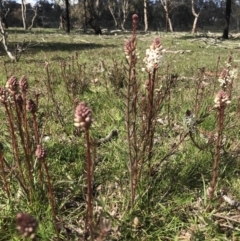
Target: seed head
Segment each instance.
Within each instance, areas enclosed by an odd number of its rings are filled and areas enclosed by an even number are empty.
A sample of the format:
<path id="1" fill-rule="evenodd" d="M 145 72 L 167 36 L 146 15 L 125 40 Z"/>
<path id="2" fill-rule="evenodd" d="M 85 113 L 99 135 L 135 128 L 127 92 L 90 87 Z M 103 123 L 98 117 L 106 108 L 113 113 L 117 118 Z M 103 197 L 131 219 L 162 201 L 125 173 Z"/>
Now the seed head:
<path id="1" fill-rule="evenodd" d="M 91 109 L 87 106 L 85 102 L 81 102 L 76 108 L 75 113 L 75 117 L 74 121 L 75 121 L 74 125 L 77 127 L 81 127 L 86 130 L 90 128 L 92 121 L 92 113 Z"/>
<path id="2" fill-rule="evenodd" d="M 18 212 L 16 219 L 17 230 L 18 230 L 21 235 L 25 238 L 27 238 L 34 239 L 35 237 L 36 232 L 38 227 L 38 223 L 36 219 L 30 215 L 29 214 L 19 213 Z"/>
<path id="3" fill-rule="evenodd" d="M 6 88 L 13 94 L 16 94 L 18 90 L 18 81 L 16 77 L 15 76 L 11 76 L 8 80 L 6 84 Z"/>
<path id="4" fill-rule="evenodd" d="M 43 147 L 41 145 L 37 145 L 36 151 L 35 152 L 35 156 L 38 157 L 36 158 L 40 160 L 45 158 L 47 154 Z"/>

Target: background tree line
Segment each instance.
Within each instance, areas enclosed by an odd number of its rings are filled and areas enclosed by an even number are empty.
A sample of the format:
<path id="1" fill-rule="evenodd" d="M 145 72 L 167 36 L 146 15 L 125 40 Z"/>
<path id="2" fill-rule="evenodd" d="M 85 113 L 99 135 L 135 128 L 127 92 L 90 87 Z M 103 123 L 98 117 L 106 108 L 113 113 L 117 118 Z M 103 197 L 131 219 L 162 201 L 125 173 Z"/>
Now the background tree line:
<path id="1" fill-rule="evenodd" d="M 51 2 L 47 0 L 39 0 L 34 5 L 28 4 L 23 0 L 19 3 L 15 1 L 7 1 L 1 0 L 2 7 L 1 14 L 2 20 L 5 18 L 9 27 L 23 27 L 26 29 L 30 26 L 36 27 L 55 28 L 57 27 L 64 28 L 69 32 L 71 28 L 82 29 L 86 29 L 90 27 L 94 29 L 96 33 L 101 33 L 101 29 L 120 29 L 122 30 L 131 29 L 131 17 L 133 13 L 137 13 L 139 17 L 139 29 L 145 30 L 178 31 L 215 30 L 222 30 L 226 22 L 225 13 L 228 0 L 156 0 L 154 1 L 146 0 L 84 0 L 72 1 L 68 0 Z M 230 8 L 231 12 L 230 19 L 230 29 L 239 31 L 240 25 L 240 0 L 230 0 L 231 4 Z M 69 22 L 67 18 L 69 10 Z M 196 25 L 193 29 L 194 20 Z"/>

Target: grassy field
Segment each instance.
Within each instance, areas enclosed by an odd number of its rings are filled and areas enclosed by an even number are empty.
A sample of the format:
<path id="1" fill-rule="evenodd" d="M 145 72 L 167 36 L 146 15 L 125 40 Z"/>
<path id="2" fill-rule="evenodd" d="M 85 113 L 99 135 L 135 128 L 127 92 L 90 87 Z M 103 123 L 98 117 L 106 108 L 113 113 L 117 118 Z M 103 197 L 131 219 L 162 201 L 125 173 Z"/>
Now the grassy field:
<path id="1" fill-rule="evenodd" d="M 2 188 L 0 194 L 0 240 L 22 240 L 21 234 L 33 240 L 208 240 L 240 240 L 239 213 L 240 206 L 239 175 L 240 162 L 239 158 L 240 142 L 239 121 L 240 109 L 239 83 L 236 73 L 240 60 L 238 39 L 233 38 L 226 41 L 208 34 L 171 33 L 153 32 L 147 34 L 136 32 L 136 41 L 131 33 L 106 34 L 101 36 L 80 33 L 76 31 L 68 35 L 59 30 L 34 29 L 30 32 L 25 32 L 19 29 L 10 29 L 8 39 L 10 48 L 25 42 L 26 49 L 17 63 L 10 62 L 2 47 L 0 51 L 0 85 L 1 103 L 0 168 Z M 142 69 L 146 67 L 146 51 L 158 37 L 164 49 L 162 59 L 150 74 Z M 90 109 L 92 122 L 89 128 L 74 127 L 75 109 L 82 100 Z M 136 44 L 136 49 L 126 51 L 126 40 Z M 126 61 L 126 55 L 132 60 L 136 53 L 137 61 L 131 64 Z M 27 78 L 28 87 L 24 89 L 24 80 L 23 75 Z M 35 220 L 22 214 L 28 214 L 37 219 L 38 229 Z M 154 83 L 152 91 L 149 83 Z"/>

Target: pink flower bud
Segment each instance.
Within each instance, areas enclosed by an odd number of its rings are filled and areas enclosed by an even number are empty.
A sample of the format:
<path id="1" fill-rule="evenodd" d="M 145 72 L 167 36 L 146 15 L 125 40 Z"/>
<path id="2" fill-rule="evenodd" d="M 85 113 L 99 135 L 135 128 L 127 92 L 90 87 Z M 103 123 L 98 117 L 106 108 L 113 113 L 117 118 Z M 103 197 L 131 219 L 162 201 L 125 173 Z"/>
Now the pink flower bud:
<path id="1" fill-rule="evenodd" d="M 7 102 L 8 96 L 8 91 L 5 89 L 0 87 L 0 102 L 4 103 Z"/>
<path id="2" fill-rule="evenodd" d="M 6 88 L 13 94 L 16 94 L 18 90 L 18 82 L 16 77 L 15 76 L 11 76 L 8 80 L 6 84 Z"/>
<path id="3" fill-rule="evenodd" d="M 80 126 L 81 127 L 84 129 L 89 129 L 91 125 L 92 121 L 92 113 L 91 109 L 87 106 L 85 102 L 81 102 L 76 108 L 75 113 L 75 117 L 74 119 L 75 123 L 74 125 L 78 127 Z"/>
<path id="4" fill-rule="evenodd" d="M 27 79 L 24 74 L 19 81 L 19 84 L 21 91 L 26 92 L 28 88 L 28 84 Z"/>
<path id="5" fill-rule="evenodd" d="M 214 100 L 215 103 L 215 107 L 220 108 L 225 106 L 230 103 L 230 102 L 229 98 L 227 94 L 224 90 L 220 90 L 217 94 Z"/>
<path id="6" fill-rule="evenodd" d="M 37 107 L 35 103 L 31 98 L 30 100 L 28 100 L 26 107 L 27 110 L 32 113 L 32 114 L 37 112 Z"/>
<path id="7" fill-rule="evenodd" d="M 17 231 L 18 229 L 19 233 L 24 237 L 22 238 L 28 238 L 33 239 L 35 238 L 35 234 L 38 227 L 38 222 L 35 218 L 28 214 L 20 213 L 18 213 L 16 219 Z"/>
<path id="8" fill-rule="evenodd" d="M 135 23 L 139 22 L 138 21 L 138 15 L 137 14 L 133 14 L 132 17 L 132 21 Z"/>
<path id="9" fill-rule="evenodd" d="M 36 155 L 37 159 L 40 159 L 38 160 L 45 158 L 47 153 L 46 152 L 42 146 L 41 145 L 37 145 L 37 148 L 35 152 L 35 157 Z"/>

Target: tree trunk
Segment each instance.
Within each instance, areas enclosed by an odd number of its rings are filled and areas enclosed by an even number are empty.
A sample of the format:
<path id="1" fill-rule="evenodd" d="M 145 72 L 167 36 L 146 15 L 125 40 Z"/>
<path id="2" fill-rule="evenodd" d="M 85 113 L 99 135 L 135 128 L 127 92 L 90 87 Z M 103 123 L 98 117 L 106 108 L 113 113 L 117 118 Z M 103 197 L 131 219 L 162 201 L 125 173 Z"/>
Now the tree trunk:
<path id="1" fill-rule="evenodd" d="M 192 14 L 193 14 L 195 18 L 194 19 L 192 30 L 192 33 L 195 33 L 196 31 L 197 22 L 201 11 L 201 9 L 198 14 L 196 12 L 194 8 L 194 0 L 191 1 L 192 7 Z"/>
<path id="2" fill-rule="evenodd" d="M 226 0 L 226 5 L 225 16 L 225 20 L 226 22 L 225 27 L 223 31 L 223 39 L 228 39 L 229 29 L 230 22 L 231 8 L 231 0 Z"/>
<path id="3" fill-rule="evenodd" d="M 147 13 L 148 15 L 147 10 L 147 8 L 148 0 L 144 0 L 144 21 L 145 29 L 144 27 L 145 33 L 148 29 L 148 18 Z"/>
<path id="4" fill-rule="evenodd" d="M 34 11 L 34 15 L 32 19 L 31 24 L 28 28 L 28 30 L 31 30 L 34 24 L 34 22 L 37 16 L 37 7 L 32 11 Z"/>
<path id="5" fill-rule="evenodd" d="M 8 37 L 8 35 L 4 27 L 3 28 L 2 19 L 0 16 L 0 33 L 1 41 L 3 45 L 5 51 L 9 57 L 13 62 L 16 62 L 16 58 L 8 48 L 7 35 Z M 1 0 L 0 1 L 0 14 L 2 14 L 2 4 Z"/>
<path id="6" fill-rule="evenodd" d="M 169 28 L 169 29 L 172 33 L 173 31 L 172 24 L 171 20 L 169 16 L 169 7 L 170 3 L 169 0 L 161 0 L 162 5 L 165 11 L 166 17 L 166 30 L 168 33 L 168 26 Z"/>
<path id="7" fill-rule="evenodd" d="M 84 0 L 84 15 L 85 23 L 84 30 L 86 33 L 87 29 L 87 17 L 86 4 L 86 0 Z"/>
<path id="8" fill-rule="evenodd" d="M 129 11 L 129 0 L 122 0 L 122 4 L 121 8 L 122 6 L 122 11 L 123 17 L 121 23 L 121 27 L 124 32 L 125 30 L 125 24 Z"/>
<path id="9" fill-rule="evenodd" d="M 95 32 L 95 34 L 101 35 L 102 33 L 101 27 L 99 23 L 99 17 L 97 13 L 99 11 L 95 9 L 97 8 L 95 7 L 98 7 L 98 2 L 95 2 L 95 5 L 94 2 L 95 1 L 89 0 L 87 1 L 88 5 L 88 9 L 90 17 L 88 21 L 88 23 L 90 26 Z"/>
<path id="10" fill-rule="evenodd" d="M 69 35 L 70 31 L 70 23 L 69 8 L 69 0 L 65 0 L 66 10 L 66 33 L 68 33 Z"/>
<path id="11" fill-rule="evenodd" d="M 192 29 L 192 33 L 196 33 L 196 29 L 197 25 L 198 17 L 195 16 Z"/>
<path id="12" fill-rule="evenodd" d="M 114 7 L 112 6 L 111 5 L 110 1 L 108 1 L 108 8 L 113 18 L 115 26 L 115 29 L 119 28 L 118 27 L 118 23 L 117 19 L 115 15 Z"/>
<path id="13" fill-rule="evenodd" d="M 173 29 L 171 19 L 170 20 L 169 15 L 167 15 L 167 18 L 170 32 L 173 32 Z"/>
<path id="14" fill-rule="evenodd" d="M 91 27 L 95 32 L 95 34 L 100 35 L 102 35 L 102 31 L 100 25 L 99 25 L 97 20 L 93 17 L 91 18 L 90 18 L 88 22 Z"/>
<path id="15" fill-rule="evenodd" d="M 21 0 L 21 4 L 22 16 L 23 26 L 24 30 L 27 30 L 26 15 L 26 5 L 25 0 Z"/>

